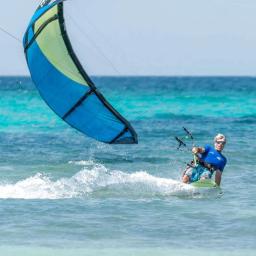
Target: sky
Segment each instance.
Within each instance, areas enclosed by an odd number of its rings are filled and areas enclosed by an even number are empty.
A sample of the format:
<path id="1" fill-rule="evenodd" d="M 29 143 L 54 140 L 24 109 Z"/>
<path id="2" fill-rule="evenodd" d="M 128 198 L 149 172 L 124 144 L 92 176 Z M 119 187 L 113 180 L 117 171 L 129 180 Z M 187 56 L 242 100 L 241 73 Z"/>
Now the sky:
<path id="1" fill-rule="evenodd" d="M 88 73 L 94 75 L 153 75 L 182 76 L 256 76 L 256 0 L 250 0 L 125 0 L 66 0 L 65 5 L 65 14 L 68 33 L 77 55 Z M 21 41 L 29 20 L 40 1 L 36 0 L 18 0 L 6 1 L 2 0 L 0 12 L 0 26 Z M 29 75 L 21 42 L 0 31 L 0 75 Z"/>

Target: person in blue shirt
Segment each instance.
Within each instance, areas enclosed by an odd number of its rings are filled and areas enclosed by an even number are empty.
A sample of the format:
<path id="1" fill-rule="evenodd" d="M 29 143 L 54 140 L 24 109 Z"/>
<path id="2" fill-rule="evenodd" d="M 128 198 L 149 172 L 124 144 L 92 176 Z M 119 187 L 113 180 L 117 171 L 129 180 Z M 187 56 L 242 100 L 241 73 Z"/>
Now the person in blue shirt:
<path id="1" fill-rule="evenodd" d="M 184 183 L 191 183 L 203 179 L 210 179 L 215 171 L 215 181 L 218 186 L 220 185 L 221 181 L 222 174 L 227 161 L 226 157 L 221 153 L 225 147 L 226 141 L 226 137 L 222 134 L 217 134 L 214 140 L 214 147 L 207 145 L 204 147 L 193 147 L 192 150 L 193 154 L 197 155 L 198 160 L 198 164 L 193 167 L 193 166 L 188 167 L 185 171 L 183 175 L 182 179 Z"/>

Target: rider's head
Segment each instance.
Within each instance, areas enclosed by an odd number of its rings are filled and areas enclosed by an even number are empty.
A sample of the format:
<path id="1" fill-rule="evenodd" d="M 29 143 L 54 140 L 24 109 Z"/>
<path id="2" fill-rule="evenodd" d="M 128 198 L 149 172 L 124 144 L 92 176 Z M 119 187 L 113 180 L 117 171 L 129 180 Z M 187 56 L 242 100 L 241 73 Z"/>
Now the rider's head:
<path id="1" fill-rule="evenodd" d="M 214 139 L 214 145 L 216 150 L 221 152 L 223 149 L 226 143 L 226 137 L 222 134 L 217 134 Z"/>

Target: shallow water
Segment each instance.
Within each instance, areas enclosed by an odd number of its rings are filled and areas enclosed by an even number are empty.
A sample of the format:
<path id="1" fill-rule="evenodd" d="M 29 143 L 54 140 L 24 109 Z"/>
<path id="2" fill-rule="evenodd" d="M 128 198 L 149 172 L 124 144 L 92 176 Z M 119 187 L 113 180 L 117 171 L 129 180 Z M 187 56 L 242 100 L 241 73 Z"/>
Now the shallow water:
<path id="1" fill-rule="evenodd" d="M 1 99 L 0 104 L 0 172 L 0 205 L 1 223 L 0 252 L 5 255 L 39 255 L 206 255 L 255 255 L 256 232 L 255 223 L 256 219 L 255 186 L 253 182 L 255 178 L 254 165 L 256 146 L 256 82 L 256 78 L 212 77 L 195 78 L 167 77 L 125 77 L 121 78 L 105 77 L 94 78 L 97 85 L 107 98 L 132 124 L 138 133 L 139 145 L 105 145 L 84 136 L 67 125 L 52 113 L 39 96 L 30 79 L 18 77 L 1 77 L 0 82 Z M 183 125 L 192 131 L 197 145 L 211 143 L 214 135 L 220 131 L 228 136 L 228 143 L 224 152 L 229 161 L 223 175 L 222 191 L 198 192 L 190 186 L 181 184 L 180 177 L 185 162 L 191 159 L 190 153 L 177 151 L 174 136 L 184 136 Z M 192 142 L 186 141 L 190 148 Z"/>

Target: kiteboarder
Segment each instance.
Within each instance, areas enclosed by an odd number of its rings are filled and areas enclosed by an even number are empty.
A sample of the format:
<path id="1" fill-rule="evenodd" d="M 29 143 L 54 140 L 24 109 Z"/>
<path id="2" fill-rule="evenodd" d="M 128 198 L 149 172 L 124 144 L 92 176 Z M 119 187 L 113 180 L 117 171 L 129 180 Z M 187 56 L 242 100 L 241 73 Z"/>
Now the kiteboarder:
<path id="1" fill-rule="evenodd" d="M 221 182 L 222 173 L 226 164 L 227 160 L 223 154 L 221 153 L 225 146 L 226 142 L 226 137 L 222 134 L 217 134 L 214 139 L 214 147 L 207 145 L 204 147 L 193 147 L 192 152 L 196 157 L 196 164 L 195 160 L 190 164 L 189 164 L 188 168 L 184 171 L 182 179 L 184 183 L 191 183 L 199 180 L 206 179 L 210 179 L 215 171 L 215 183 L 219 186 Z"/>

